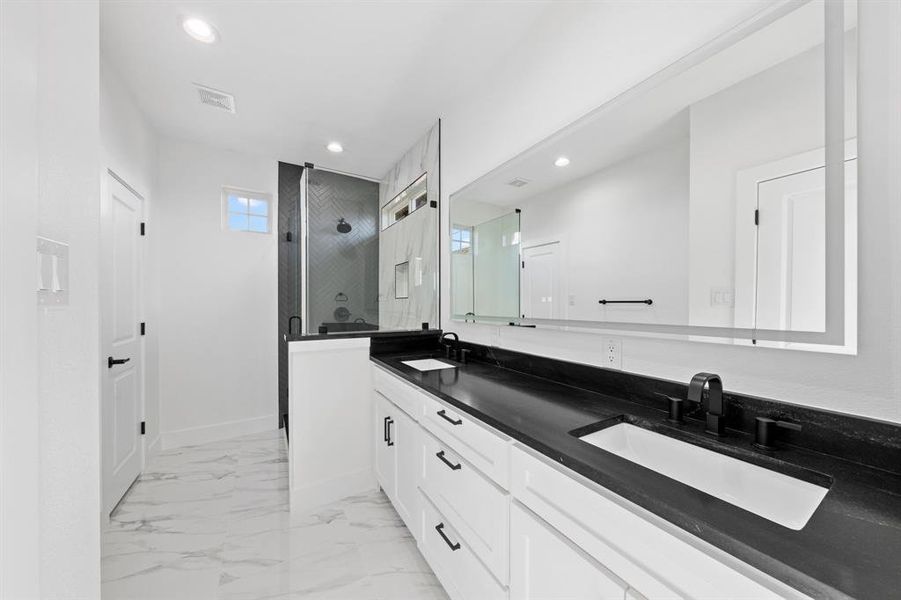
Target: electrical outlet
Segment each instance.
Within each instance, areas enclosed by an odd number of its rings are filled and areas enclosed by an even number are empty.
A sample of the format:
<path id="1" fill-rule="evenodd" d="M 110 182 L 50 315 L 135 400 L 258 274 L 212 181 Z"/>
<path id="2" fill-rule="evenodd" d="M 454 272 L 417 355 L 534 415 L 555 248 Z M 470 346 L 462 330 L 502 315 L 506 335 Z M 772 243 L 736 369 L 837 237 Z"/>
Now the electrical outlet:
<path id="1" fill-rule="evenodd" d="M 622 355 L 621 357 L 622 345 L 621 340 L 616 338 L 611 338 L 604 341 L 604 367 L 621 370 L 622 366 Z"/>

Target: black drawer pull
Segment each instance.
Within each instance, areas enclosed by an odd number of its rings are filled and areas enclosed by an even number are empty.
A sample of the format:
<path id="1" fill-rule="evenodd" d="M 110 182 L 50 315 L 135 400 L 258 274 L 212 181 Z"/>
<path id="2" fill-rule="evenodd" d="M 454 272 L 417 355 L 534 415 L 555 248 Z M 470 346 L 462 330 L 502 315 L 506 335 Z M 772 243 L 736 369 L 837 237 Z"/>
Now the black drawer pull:
<path id="1" fill-rule="evenodd" d="M 455 420 L 447 416 L 446 412 L 443 408 L 442 410 L 437 411 L 437 415 L 441 417 L 450 423 L 454 425 L 461 425 L 463 421 L 459 419 Z"/>
<path id="2" fill-rule="evenodd" d="M 443 450 L 436 453 L 436 457 L 442 461 L 445 464 L 452 470 L 457 470 L 461 469 L 461 463 L 455 464 L 451 463 L 445 456 L 445 451 Z"/>
<path id="3" fill-rule="evenodd" d="M 130 358 L 120 359 L 115 359 L 110 355 L 108 358 L 108 368 L 112 368 L 115 364 L 116 365 L 124 364 L 130 361 Z"/>
<path id="4" fill-rule="evenodd" d="M 394 445 L 394 441 L 392 440 L 391 433 L 391 426 L 395 421 L 389 417 L 386 423 L 386 430 L 387 444 L 389 447 Z"/>
<path id="5" fill-rule="evenodd" d="M 460 544 L 451 542 L 450 540 L 443 531 L 444 525 L 443 522 L 438 524 L 435 528 L 436 530 L 451 550 L 455 551 L 460 549 Z"/>
<path id="6" fill-rule="evenodd" d="M 384 443 L 389 441 L 388 432 L 388 423 L 390 419 L 390 417 L 386 417 L 384 418 L 383 427 L 383 439 Z"/>

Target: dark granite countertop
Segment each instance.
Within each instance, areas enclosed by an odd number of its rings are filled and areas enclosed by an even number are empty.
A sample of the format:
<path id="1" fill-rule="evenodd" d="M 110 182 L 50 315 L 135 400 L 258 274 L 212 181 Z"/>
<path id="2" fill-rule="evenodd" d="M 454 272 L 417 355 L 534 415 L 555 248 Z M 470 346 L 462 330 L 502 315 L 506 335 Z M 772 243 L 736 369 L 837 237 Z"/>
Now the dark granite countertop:
<path id="1" fill-rule="evenodd" d="M 813 598 L 901 599 L 901 474 L 790 445 L 773 453 L 754 450 L 749 434 L 731 431 L 728 437 L 715 439 L 702 433 L 701 424 L 668 425 L 663 410 L 476 360 L 455 369 L 421 372 L 402 364 L 402 360 L 442 356 L 438 352 L 393 349 L 389 352 L 373 353 L 372 361 L 533 449 Z M 804 528 L 796 532 L 579 440 L 569 432 L 624 414 L 643 427 L 830 487 L 829 492 Z"/>

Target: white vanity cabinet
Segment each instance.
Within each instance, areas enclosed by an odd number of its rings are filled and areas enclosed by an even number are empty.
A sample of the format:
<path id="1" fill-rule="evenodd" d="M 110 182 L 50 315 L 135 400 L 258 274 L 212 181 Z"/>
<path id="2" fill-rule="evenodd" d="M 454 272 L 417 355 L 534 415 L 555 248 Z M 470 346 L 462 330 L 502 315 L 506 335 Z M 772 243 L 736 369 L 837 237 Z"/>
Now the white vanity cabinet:
<path id="1" fill-rule="evenodd" d="M 562 535 L 521 505 L 513 503 L 510 516 L 510 600 L 624 600 L 628 587 L 625 583 Z"/>
<path id="2" fill-rule="evenodd" d="M 509 512 L 510 496 L 478 470 L 448 443 L 439 439 L 424 430 L 421 435 L 422 455 L 422 469 L 421 490 L 447 518 L 467 541 L 472 551 L 485 565 L 499 582 L 505 584 L 508 576 Z"/>
<path id="3" fill-rule="evenodd" d="M 514 446 L 511 457 L 511 492 L 516 499 L 581 549 L 607 572 L 612 573 L 630 588 L 630 598 L 684 598 L 718 600 L 723 598 L 752 600 L 802 599 L 806 596 L 601 487 L 523 447 Z M 511 525 L 511 536 L 520 535 Z"/>
<path id="4" fill-rule="evenodd" d="M 762 600 L 779 598 L 805 600 L 810 598 L 525 446 L 381 368 L 373 366 L 375 387 L 376 471 L 379 482 L 418 541 L 420 549 L 453 600 L 503 599 L 518 600 L 649 600 L 677 598 Z"/>
<path id="5" fill-rule="evenodd" d="M 415 538 L 419 539 L 419 510 L 418 472 L 420 460 L 419 427 L 412 418 L 378 392 L 373 392 L 375 407 L 375 420 L 376 430 L 375 469 L 378 482 Z"/>

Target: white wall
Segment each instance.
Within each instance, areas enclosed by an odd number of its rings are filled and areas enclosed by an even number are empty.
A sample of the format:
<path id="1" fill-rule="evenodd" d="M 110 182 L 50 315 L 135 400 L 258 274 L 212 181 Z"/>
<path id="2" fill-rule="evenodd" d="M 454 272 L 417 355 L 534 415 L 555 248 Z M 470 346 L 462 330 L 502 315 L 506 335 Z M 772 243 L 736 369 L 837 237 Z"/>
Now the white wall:
<path id="1" fill-rule="evenodd" d="M 41 471 L 41 596 L 48 598 L 95 598 L 99 596 L 100 477 L 99 426 L 100 421 L 99 266 L 99 57 L 99 7 L 97 2 L 40 2 L 41 35 L 38 113 L 40 193 L 37 233 L 69 244 L 69 306 L 38 310 Z"/>
<path id="2" fill-rule="evenodd" d="M 38 167 L 37 121 L 39 12 L 36 4 L 1 2 L 0 7 L 0 168 L 0 344 L 0 598 L 38 598 L 40 591 L 40 469 L 41 451 L 39 435 L 37 312 L 35 308 L 34 261 L 20 260 L 21 256 L 33 256 L 37 229 Z"/>
<path id="3" fill-rule="evenodd" d="M 156 191 L 158 140 L 152 125 L 138 107 L 137 102 L 107 59 L 101 55 L 100 73 L 101 194 L 106 194 L 107 170 L 113 171 L 144 197 L 144 219 L 148 226 L 148 232 L 154 233 L 158 214 Z M 159 340 L 157 327 L 159 320 L 159 270 L 157 249 L 160 239 L 158 235 L 147 235 L 144 244 L 143 285 L 143 318 L 147 325 L 144 341 L 144 415 L 146 423 L 146 443 L 149 453 L 159 449 L 160 437 L 159 393 Z"/>
<path id="4" fill-rule="evenodd" d="M 522 248 L 556 241 L 560 242 L 563 318 L 593 321 L 597 320 L 681 324 L 688 323 L 688 233 L 689 141 L 685 139 L 628 158 L 568 184 L 530 198 L 521 204 Z M 599 305 L 600 298 L 617 299 L 654 299 L 654 305 Z"/>
<path id="5" fill-rule="evenodd" d="M 159 144 L 158 217 L 149 234 L 159 239 L 160 299 L 159 332 L 160 370 L 160 411 L 163 448 L 206 441 L 277 428 L 277 235 L 223 231 L 221 224 L 221 194 L 223 185 L 272 194 L 272 214 L 277 214 L 277 160 L 164 138 Z"/>
<path id="6" fill-rule="evenodd" d="M 901 7 L 896 3 L 864 2 L 860 4 L 860 88 L 859 92 L 860 220 L 859 355 L 847 356 L 630 337 L 623 340 L 623 370 L 683 381 L 702 369 L 721 373 L 728 389 L 802 404 L 901 422 L 901 178 L 901 116 Z M 443 211 L 448 211 L 448 196 L 479 176 L 705 42 L 764 3 L 686 3 L 576 3 L 564 5 L 497 69 L 494 79 L 470 91 L 469 99 L 443 118 Z M 470 340 L 592 364 L 601 364 L 602 335 L 470 325 L 449 321 L 449 293 L 442 294 L 442 325 Z M 446 233 L 442 233 L 442 290 L 448 290 L 450 260 Z"/>
<path id="7" fill-rule="evenodd" d="M 100 374 L 98 269 L 99 191 L 99 14 L 97 2 L 2 3 L 3 196 L 0 235 L 2 242 L 2 342 L 0 348 L 2 383 L 2 458 L 0 508 L 0 589 L 6 598 L 97 598 L 100 594 L 100 515 L 99 388 Z M 37 309 L 34 281 L 35 236 L 42 235 L 69 245 L 69 304 Z"/>

